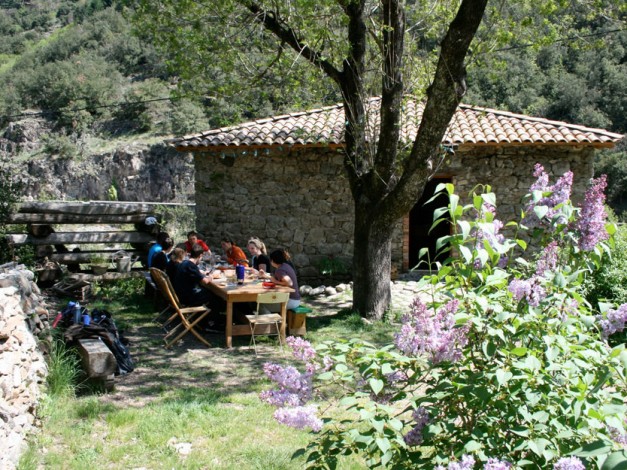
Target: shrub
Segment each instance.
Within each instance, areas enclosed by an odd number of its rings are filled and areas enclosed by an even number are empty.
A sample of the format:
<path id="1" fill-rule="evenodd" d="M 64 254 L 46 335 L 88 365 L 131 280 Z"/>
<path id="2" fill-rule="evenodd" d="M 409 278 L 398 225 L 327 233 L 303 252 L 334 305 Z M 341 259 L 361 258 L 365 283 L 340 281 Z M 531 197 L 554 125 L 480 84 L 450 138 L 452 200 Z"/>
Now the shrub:
<path id="1" fill-rule="evenodd" d="M 572 174 L 567 173 L 552 186 L 542 168 L 536 167 L 537 180 L 527 198 L 522 221 L 508 224 L 519 232 L 529 232 L 529 243 L 519 239 L 506 239 L 501 233 L 502 224 L 496 217 L 496 198 L 489 188 L 473 195 L 470 204 L 462 205 L 451 184 L 440 185 L 450 198 L 448 209 L 439 216 L 448 218 L 455 232 L 437 242 L 439 250 L 452 252 L 437 274 L 422 279 L 426 294 L 414 301 L 392 345 L 379 347 L 357 340 L 319 345 L 316 350 L 301 340 L 289 340 L 296 358 L 306 362 L 304 373 L 290 366 L 265 366 L 266 374 L 279 388 L 262 393 L 262 398 L 279 408 L 274 416 L 286 425 L 318 431 L 305 451 L 312 468 L 335 468 L 341 455 L 361 453 L 369 467 L 410 468 L 584 468 L 580 459 L 600 467 L 604 461 L 625 464 L 625 454 L 618 449 L 625 440 L 625 368 L 627 352 L 622 344 L 610 349 L 606 341 L 609 331 L 625 328 L 627 306 L 595 310 L 581 294 L 581 283 L 591 271 L 598 268 L 609 250 L 614 227 L 603 223 L 603 178 L 594 181 L 580 210 L 569 203 Z M 309 401 L 313 397 L 327 401 L 323 422 Z"/>

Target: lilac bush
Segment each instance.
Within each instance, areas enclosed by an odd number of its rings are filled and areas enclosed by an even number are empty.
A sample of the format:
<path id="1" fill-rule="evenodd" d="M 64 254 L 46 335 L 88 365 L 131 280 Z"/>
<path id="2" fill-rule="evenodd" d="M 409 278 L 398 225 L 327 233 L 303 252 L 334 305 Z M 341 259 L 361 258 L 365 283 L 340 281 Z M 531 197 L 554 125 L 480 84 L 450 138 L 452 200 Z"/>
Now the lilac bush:
<path id="1" fill-rule="evenodd" d="M 533 226 L 525 238 L 506 239 L 495 213 L 496 199 L 488 186 L 482 194 L 473 194 L 471 204 L 462 207 L 451 183 L 440 187 L 451 196 L 447 216 L 454 232 L 440 241 L 438 246 L 459 255 L 450 257 L 436 273 L 419 281 L 426 294 L 414 300 L 403 319 L 392 344 L 381 347 L 357 339 L 313 345 L 299 338 L 287 341 L 301 366 L 265 365 L 265 371 L 277 388 L 261 393 L 264 400 L 278 407 L 275 416 L 283 424 L 315 431 L 307 450 L 307 465 L 312 468 L 335 468 L 340 456 L 359 452 L 368 467 L 466 469 L 554 468 L 559 470 L 601 466 L 602 462 L 625 463 L 625 454 L 621 451 L 627 432 L 625 401 L 627 352 L 623 344 L 610 348 L 606 337 L 625 328 L 627 305 L 598 307 L 589 304 L 581 294 L 582 281 L 608 257 L 612 231 L 597 205 L 605 179 L 593 180 L 581 211 L 569 202 L 573 173 L 566 173 L 553 185 L 541 165 L 535 168 L 536 181 L 526 201 L 523 223 L 507 223 L 519 233 Z M 324 413 L 309 402 L 325 402 Z"/>
<path id="2" fill-rule="evenodd" d="M 581 250 L 588 251 L 592 251 L 600 242 L 608 239 L 609 235 L 605 229 L 605 224 L 607 217 L 604 205 L 605 200 L 606 176 L 602 176 L 592 181 L 591 187 L 586 193 L 580 216 L 574 226 L 579 233 L 579 246 Z"/>

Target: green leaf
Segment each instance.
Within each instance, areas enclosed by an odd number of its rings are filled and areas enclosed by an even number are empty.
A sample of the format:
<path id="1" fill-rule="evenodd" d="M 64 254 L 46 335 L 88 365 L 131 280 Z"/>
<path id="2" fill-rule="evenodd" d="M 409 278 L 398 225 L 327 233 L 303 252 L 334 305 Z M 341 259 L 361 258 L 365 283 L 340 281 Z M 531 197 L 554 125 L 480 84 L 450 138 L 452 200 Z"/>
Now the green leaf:
<path id="1" fill-rule="evenodd" d="M 580 457 L 592 457 L 608 453 L 613 447 L 612 443 L 607 441 L 602 440 L 598 440 L 591 443 L 586 444 L 572 451 L 570 454 Z"/>
<path id="2" fill-rule="evenodd" d="M 380 450 L 384 453 L 386 453 L 389 449 L 390 451 L 391 446 L 388 439 L 386 438 L 376 438 L 375 441 Z"/>
<path id="3" fill-rule="evenodd" d="M 627 450 L 621 450 L 610 454 L 602 465 L 600 470 L 627 470 Z"/>
<path id="4" fill-rule="evenodd" d="M 499 382 L 499 386 L 503 386 L 507 384 L 507 383 L 513 376 L 514 375 L 510 372 L 502 369 L 498 369 L 495 374 L 498 384 Z"/>
<path id="5" fill-rule="evenodd" d="M 521 357 L 527 354 L 528 349 L 524 347 L 515 347 L 517 348 L 512 349 L 509 351 L 510 353 L 515 355 Z"/>
<path id="6" fill-rule="evenodd" d="M 384 386 L 384 382 L 379 379 L 373 378 L 369 380 L 369 384 L 375 395 L 377 395 L 380 393 Z"/>
<path id="7" fill-rule="evenodd" d="M 465 246 L 461 245 L 463 246 L 459 246 L 459 249 L 466 263 L 469 264 L 472 262 L 473 259 L 471 250 Z"/>
<path id="8" fill-rule="evenodd" d="M 470 231 L 470 224 L 468 221 L 464 220 L 458 220 L 457 223 L 460 227 L 462 234 L 464 240 L 468 238 Z"/>
<path id="9" fill-rule="evenodd" d="M 340 405 L 345 406 L 351 406 L 357 403 L 357 399 L 353 396 L 345 396 L 347 397 L 343 397 L 339 402 Z"/>
<path id="10" fill-rule="evenodd" d="M 494 343 L 490 342 L 484 342 L 482 346 L 483 351 L 486 357 L 493 357 L 496 351 L 496 346 Z"/>
<path id="11" fill-rule="evenodd" d="M 539 219 L 543 219 L 547 214 L 549 210 L 548 206 L 535 206 L 533 210 L 536 215 Z"/>
<path id="12" fill-rule="evenodd" d="M 481 196 L 486 203 L 492 205 L 492 206 L 496 206 L 496 196 L 494 192 L 489 192 L 487 193 L 483 193 Z"/>
<path id="13" fill-rule="evenodd" d="M 474 440 L 469 440 L 464 446 L 464 450 L 469 453 L 471 453 L 481 449 L 483 445 L 479 442 Z"/>

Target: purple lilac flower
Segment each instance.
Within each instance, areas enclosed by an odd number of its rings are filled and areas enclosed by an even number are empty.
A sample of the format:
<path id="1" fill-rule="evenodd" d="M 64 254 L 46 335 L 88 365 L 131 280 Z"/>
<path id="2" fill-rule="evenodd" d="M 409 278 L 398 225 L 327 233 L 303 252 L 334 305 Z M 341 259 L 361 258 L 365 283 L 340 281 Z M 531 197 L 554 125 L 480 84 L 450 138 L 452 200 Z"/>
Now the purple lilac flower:
<path id="1" fill-rule="evenodd" d="M 474 467 L 475 461 L 473 457 L 469 455 L 463 455 L 461 461 L 457 462 L 450 462 L 447 467 L 442 466 L 440 465 L 435 468 L 435 470 L 470 470 Z"/>
<path id="2" fill-rule="evenodd" d="M 406 372 L 402 371 L 397 371 L 384 375 L 385 378 L 388 383 L 389 384 L 393 384 L 399 382 L 404 382 L 408 380 L 408 376 Z"/>
<path id="3" fill-rule="evenodd" d="M 311 397 L 312 391 L 312 377 L 311 373 L 302 374 L 295 368 L 291 366 L 284 367 L 277 364 L 267 363 L 264 366 L 264 372 L 270 379 L 279 385 L 278 391 L 270 391 L 262 392 L 261 397 L 263 400 L 276 406 L 280 406 L 297 404 L 302 405 L 308 401 Z M 277 404 L 283 399 L 287 401 L 282 404 Z"/>
<path id="4" fill-rule="evenodd" d="M 573 299 L 569 299 L 568 301 L 563 304 L 560 313 L 560 320 L 564 322 L 567 320 L 568 316 L 576 316 L 578 313 L 579 304 L 577 300 Z"/>
<path id="5" fill-rule="evenodd" d="M 311 345 L 311 343 L 299 337 L 290 336 L 286 339 L 286 343 L 292 348 L 292 352 L 294 357 L 304 362 L 309 362 L 316 357 L 316 353 L 315 349 Z"/>
<path id="6" fill-rule="evenodd" d="M 275 411 L 274 416 L 279 423 L 298 429 L 303 429 L 308 427 L 317 432 L 321 430 L 323 423 L 321 419 L 316 416 L 316 407 L 312 405 L 289 408 L 280 408 Z"/>
<path id="7" fill-rule="evenodd" d="M 278 390 L 270 390 L 264 391 L 260 393 L 260 398 L 267 403 L 277 407 L 284 407 L 282 406 L 294 407 L 302 405 L 302 401 L 300 395 L 296 394 L 284 389 L 280 389 Z"/>
<path id="8" fill-rule="evenodd" d="M 585 466 L 579 458 L 575 457 L 563 457 L 558 460 L 553 466 L 553 470 L 585 470 Z"/>
<path id="9" fill-rule="evenodd" d="M 531 290 L 531 286 L 529 281 L 518 279 L 513 279 L 510 283 L 508 288 L 512 293 L 515 300 L 519 301 L 526 297 L 530 294 Z"/>
<path id="10" fill-rule="evenodd" d="M 557 266 L 558 256 L 558 246 L 556 240 L 547 245 L 544 249 L 540 257 L 537 262 L 536 267 L 536 274 L 539 276 L 545 276 L 546 272 L 551 272 L 555 270 Z"/>
<path id="11" fill-rule="evenodd" d="M 424 305 L 420 299 L 416 298 L 413 302 L 411 312 L 403 316 L 402 321 L 401 331 L 395 335 L 395 343 L 398 349 L 410 356 L 426 355 L 433 364 L 445 361 L 455 361 L 461 358 L 462 349 L 467 343 L 467 334 L 470 327 L 469 323 L 459 328 L 455 326 L 454 316 L 459 304 L 459 300 L 452 300 L 438 310 L 435 314 Z"/>
<path id="12" fill-rule="evenodd" d="M 512 466 L 509 462 L 505 461 L 502 461 L 495 458 L 489 458 L 485 464 L 484 465 L 483 469 L 486 470 L 509 470 Z"/>
<path id="13" fill-rule="evenodd" d="M 611 439 L 615 442 L 622 445 L 622 446 L 627 447 L 627 434 L 616 428 L 611 426 L 608 426 L 607 430 L 608 429 Z M 625 424 L 627 425 L 627 420 L 625 420 Z"/>
<path id="14" fill-rule="evenodd" d="M 602 336 L 605 340 L 614 333 L 623 331 L 627 322 L 627 303 L 620 306 L 617 310 L 609 309 L 604 319 L 600 314 L 597 318 L 602 331 Z"/>
<path id="15" fill-rule="evenodd" d="M 534 175 L 537 179 L 530 188 L 531 191 L 541 191 L 549 194 L 544 196 L 538 201 L 531 200 L 527 205 L 525 209 L 525 223 L 530 227 L 536 227 L 542 225 L 546 227 L 551 227 L 554 223 L 563 224 L 567 222 L 566 216 L 560 212 L 559 205 L 567 202 L 570 198 L 573 179 L 573 173 L 569 171 L 559 178 L 553 186 L 549 185 L 549 178 L 542 165 L 536 164 L 534 168 Z M 534 211 L 535 206 L 545 206 L 549 209 L 547 213 L 540 221 Z"/>
<path id="16" fill-rule="evenodd" d="M 334 364 L 334 360 L 329 356 L 325 356 L 323 359 L 323 371 L 325 372 L 330 371 Z"/>
<path id="17" fill-rule="evenodd" d="M 607 185 L 605 174 L 600 177 L 592 180 L 591 186 L 586 192 L 584 202 L 575 227 L 578 231 L 580 235 L 578 243 L 580 249 L 586 251 L 592 251 L 598 243 L 610 237 L 605 228 L 605 222 L 607 215 L 604 207 L 605 197 L 604 191 Z"/>
<path id="18" fill-rule="evenodd" d="M 412 429 L 404 436 L 405 443 L 409 446 L 416 446 L 420 445 L 423 441 L 422 431 L 424 427 L 429 423 L 430 419 L 427 409 L 421 406 L 419 407 L 413 412 L 412 417 L 416 423 Z"/>
<path id="19" fill-rule="evenodd" d="M 541 302 L 546 296 L 546 291 L 539 276 L 533 276 L 529 280 L 513 279 L 510 283 L 508 288 L 517 302 L 524 298 L 530 306 L 535 307 L 539 306 Z"/>

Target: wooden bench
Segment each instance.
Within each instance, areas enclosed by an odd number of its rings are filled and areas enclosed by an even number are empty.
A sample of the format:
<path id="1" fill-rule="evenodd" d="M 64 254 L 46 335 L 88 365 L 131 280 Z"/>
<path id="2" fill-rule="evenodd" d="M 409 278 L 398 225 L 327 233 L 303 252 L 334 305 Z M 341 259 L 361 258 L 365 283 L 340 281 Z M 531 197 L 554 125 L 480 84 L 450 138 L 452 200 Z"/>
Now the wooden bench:
<path id="1" fill-rule="evenodd" d="M 10 216 L 8 224 L 27 224 L 27 233 L 9 233 L 6 237 L 11 247 L 29 244 L 35 247 L 36 256 L 39 261 L 44 259 L 71 267 L 73 272 L 84 272 L 80 264 L 89 264 L 94 257 L 102 257 L 112 261 L 115 254 L 121 250 L 135 259 L 145 261 L 150 244 L 155 241 L 155 233 L 148 233 L 145 223 L 147 217 L 154 217 L 159 223 L 161 216 L 155 213 L 153 204 L 90 201 L 92 202 L 31 202 L 18 205 L 17 211 Z M 97 225 L 114 226 L 110 229 L 95 231 L 85 229 L 85 225 Z M 109 261 L 107 270 L 116 272 L 116 266 Z M 128 224 L 134 224 L 134 229 L 129 229 Z M 120 276 L 104 276 L 113 279 Z"/>
<path id="2" fill-rule="evenodd" d="M 306 318 L 307 314 L 311 313 L 312 309 L 302 305 L 301 305 L 293 309 L 287 310 L 288 334 L 294 336 L 306 336 Z"/>

